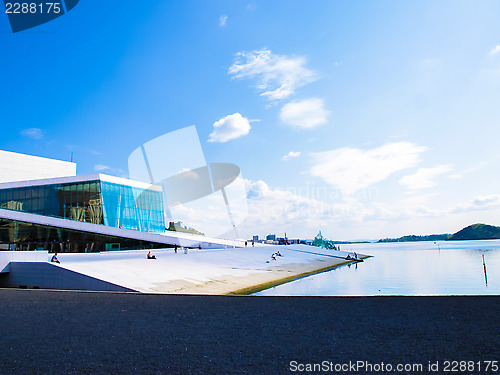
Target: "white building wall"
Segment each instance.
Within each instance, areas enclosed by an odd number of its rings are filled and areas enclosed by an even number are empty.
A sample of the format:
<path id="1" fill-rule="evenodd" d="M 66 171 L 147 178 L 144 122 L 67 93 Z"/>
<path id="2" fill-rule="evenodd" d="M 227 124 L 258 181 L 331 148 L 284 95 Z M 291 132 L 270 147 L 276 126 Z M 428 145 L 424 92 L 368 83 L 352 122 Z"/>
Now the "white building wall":
<path id="1" fill-rule="evenodd" d="M 0 183 L 9 182 L 50 178 L 72 176 L 76 176 L 76 163 L 69 162 L 16 153 L 0 150 Z"/>
<path id="2" fill-rule="evenodd" d="M 46 262 L 50 260 L 52 253 L 49 257 L 48 251 L 0 251 L 0 273 L 5 272 L 9 272 L 9 266 L 8 268 L 10 262 Z"/>

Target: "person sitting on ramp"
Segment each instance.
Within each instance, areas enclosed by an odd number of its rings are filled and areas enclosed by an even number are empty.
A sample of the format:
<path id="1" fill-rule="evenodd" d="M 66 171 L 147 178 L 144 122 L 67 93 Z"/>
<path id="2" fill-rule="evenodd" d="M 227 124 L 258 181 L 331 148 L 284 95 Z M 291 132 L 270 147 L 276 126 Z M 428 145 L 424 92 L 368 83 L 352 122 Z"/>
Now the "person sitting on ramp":
<path id="1" fill-rule="evenodd" d="M 52 256 L 51 261 L 52 262 L 60 264 L 60 262 L 57 257 L 57 253 L 56 253 Z"/>

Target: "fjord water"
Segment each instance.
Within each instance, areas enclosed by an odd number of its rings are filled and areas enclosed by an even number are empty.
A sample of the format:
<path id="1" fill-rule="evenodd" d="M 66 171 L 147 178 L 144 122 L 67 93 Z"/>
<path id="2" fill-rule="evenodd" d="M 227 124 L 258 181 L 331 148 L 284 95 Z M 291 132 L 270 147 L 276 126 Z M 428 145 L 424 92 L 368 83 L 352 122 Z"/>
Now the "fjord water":
<path id="1" fill-rule="evenodd" d="M 343 266 L 333 270 L 300 279 L 255 294 L 258 295 L 303 296 L 362 296 L 385 295 L 500 295 L 500 240 L 484 240 L 482 241 L 448 241 L 426 242 L 380 243 L 341 245 L 341 250 L 350 250 L 362 254 L 374 255 L 358 265 Z M 487 284 L 486 282 L 482 254 L 486 264 Z"/>

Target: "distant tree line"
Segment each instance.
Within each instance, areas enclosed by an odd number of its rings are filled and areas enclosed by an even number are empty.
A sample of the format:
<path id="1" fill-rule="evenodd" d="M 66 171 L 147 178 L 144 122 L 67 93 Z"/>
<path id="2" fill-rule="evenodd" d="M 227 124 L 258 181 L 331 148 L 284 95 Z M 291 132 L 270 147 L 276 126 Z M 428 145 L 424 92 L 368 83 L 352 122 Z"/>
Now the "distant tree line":
<path id="1" fill-rule="evenodd" d="M 426 241 L 458 240 L 477 240 L 500 239 L 500 227 L 483 224 L 473 224 L 453 234 L 443 234 L 421 235 L 408 235 L 397 238 L 390 238 L 380 239 L 378 243 L 395 242 L 403 242 Z"/>
<path id="2" fill-rule="evenodd" d="M 397 238 L 389 238 L 381 239 L 377 242 L 403 242 L 426 241 L 436 241 L 447 240 L 450 236 L 450 234 L 434 234 L 430 235 L 407 235 Z"/>

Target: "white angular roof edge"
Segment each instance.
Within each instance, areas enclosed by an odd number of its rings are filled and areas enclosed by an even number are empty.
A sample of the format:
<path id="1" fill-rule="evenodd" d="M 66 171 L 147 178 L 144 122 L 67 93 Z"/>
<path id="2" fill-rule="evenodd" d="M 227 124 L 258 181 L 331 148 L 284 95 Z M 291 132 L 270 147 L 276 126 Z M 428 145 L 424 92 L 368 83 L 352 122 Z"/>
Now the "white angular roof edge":
<path id="1" fill-rule="evenodd" d="M 65 165 L 75 165 L 76 167 L 76 163 L 74 162 L 51 158 L 39 156 L 28 154 L 9 151 L 4 150 L 0 150 L 0 154 L 5 154 L 3 155 L 19 158 L 38 160 L 51 163 Z"/>
<path id="2" fill-rule="evenodd" d="M 0 150 L 0 183 L 4 183 L 38 179 L 45 179 L 72 176 L 76 176 L 77 164 L 72 162 L 25 154 L 2 150 Z"/>
<path id="3" fill-rule="evenodd" d="M 14 220 L 29 223 L 49 226 L 101 235 L 106 235 L 129 239 L 139 240 L 153 242 L 168 245 L 175 245 L 189 247 L 197 247 L 200 243 L 203 248 L 222 248 L 226 246 L 244 247 L 242 240 L 230 240 L 207 237 L 194 234 L 178 232 L 156 233 L 151 233 L 119 228 L 111 227 L 103 225 L 47 216 L 9 210 L 0 208 L 0 219 Z"/>
<path id="4" fill-rule="evenodd" d="M 89 175 L 75 176 L 60 177 L 44 179 L 40 179 L 20 181 L 0 183 L 0 189 L 23 188 L 21 187 L 39 186 L 69 183 L 92 181 L 98 180 L 106 182 L 124 185 L 144 189 L 148 189 L 158 191 L 162 191 L 161 187 L 159 186 L 143 182 L 131 180 L 124 178 L 103 174 L 93 174 Z"/>

